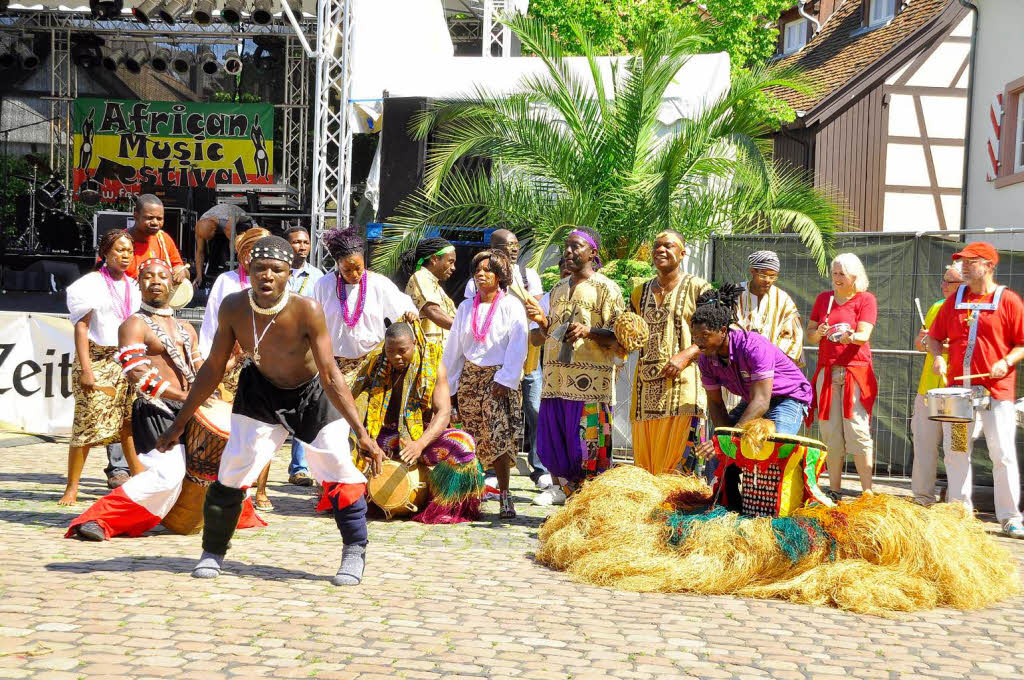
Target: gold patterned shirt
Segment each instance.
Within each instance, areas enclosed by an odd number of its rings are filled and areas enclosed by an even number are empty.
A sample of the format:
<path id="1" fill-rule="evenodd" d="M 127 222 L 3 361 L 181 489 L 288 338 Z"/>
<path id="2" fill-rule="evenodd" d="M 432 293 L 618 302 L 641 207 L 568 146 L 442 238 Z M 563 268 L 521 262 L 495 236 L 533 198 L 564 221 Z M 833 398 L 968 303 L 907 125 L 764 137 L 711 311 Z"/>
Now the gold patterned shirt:
<path id="1" fill-rule="evenodd" d="M 654 278 L 634 288 L 631 295 L 631 305 L 635 313 L 643 317 L 651 332 L 645 346 L 640 350 L 634 378 L 632 419 L 637 422 L 668 417 L 692 415 L 704 416 L 706 409 L 706 393 L 701 385 L 697 361 L 693 362 L 673 380 L 661 376 L 661 371 L 671 357 L 692 345 L 690 323 L 699 295 L 711 287 L 709 283 L 698 277 L 684 273 L 682 280 L 658 302 L 656 294 L 660 289 Z"/>
<path id="2" fill-rule="evenodd" d="M 447 339 L 449 331 L 438 326 L 428 319 L 422 316 L 422 309 L 429 303 L 436 303 L 443 312 L 453 319 L 456 314 L 456 306 L 446 293 L 437 277 L 425 267 L 421 267 L 412 276 L 407 284 L 405 292 L 412 300 L 420 316 L 420 325 L 425 338 L 430 342 L 438 342 L 443 346 Z"/>
<path id="3" fill-rule="evenodd" d="M 614 403 L 615 363 L 616 354 L 614 349 L 604 349 L 593 340 L 587 339 L 576 349 L 571 363 L 558 362 L 561 343 L 549 335 L 544 346 L 543 384 L 542 398 L 560 398 L 573 401 Z M 616 319 L 626 308 L 618 285 L 600 273 L 595 274 L 571 288 L 571 277 L 563 279 L 550 291 L 549 329 L 553 330 L 568 322 L 574 310 L 578 308 L 576 322 L 603 329 L 612 329 Z"/>

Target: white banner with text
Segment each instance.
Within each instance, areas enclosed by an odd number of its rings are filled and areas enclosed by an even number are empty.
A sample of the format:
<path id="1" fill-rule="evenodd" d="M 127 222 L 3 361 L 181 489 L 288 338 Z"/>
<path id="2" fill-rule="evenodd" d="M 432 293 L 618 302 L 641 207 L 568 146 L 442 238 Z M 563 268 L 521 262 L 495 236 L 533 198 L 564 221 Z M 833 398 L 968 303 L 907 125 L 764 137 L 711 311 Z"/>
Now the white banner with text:
<path id="1" fill-rule="evenodd" d="M 22 312 L 0 312 L 0 427 L 40 434 L 69 434 L 72 428 L 74 405 L 71 387 L 71 373 L 74 356 L 73 326 L 67 318 Z"/>

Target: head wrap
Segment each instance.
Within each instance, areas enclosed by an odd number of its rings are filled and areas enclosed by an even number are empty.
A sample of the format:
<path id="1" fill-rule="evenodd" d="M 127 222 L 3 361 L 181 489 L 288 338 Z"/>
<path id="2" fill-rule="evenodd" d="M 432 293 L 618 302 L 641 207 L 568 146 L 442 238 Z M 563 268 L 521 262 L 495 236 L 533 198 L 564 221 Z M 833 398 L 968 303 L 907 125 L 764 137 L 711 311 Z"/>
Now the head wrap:
<path id="1" fill-rule="evenodd" d="M 675 241 L 679 246 L 681 250 L 685 251 L 685 243 L 676 232 L 669 230 L 665 230 L 656 235 L 655 240 L 665 237 Z"/>
<path id="2" fill-rule="evenodd" d="M 602 264 L 599 252 L 599 247 L 596 239 L 587 232 L 581 229 L 575 229 L 570 232 L 569 236 L 575 236 L 581 239 L 589 245 L 594 250 L 593 269 L 601 268 Z"/>
<path id="3" fill-rule="evenodd" d="M 161 258 L 152 257 L 144 260 L 139 264 L 138 270 L 139 276 L 147 268 L 151 266 L 161 266 L 169 272 L 173 272 L 173 270 L 170 263 Z"/>
<path id="4" fill-rule="evenodd" d="M 778 256 L 774 251 L 766 250 L 752 252 L 748 257 L 748 261 L 751 268 L 769 270 L 779 272 L 781 268 L 780 260 Z"/>
<path id="5" fill-rule="evenodd" d="M 277 236 L 266 236 L 256 241 L 252 248 L 250 259 L 251 262 L 260 259 L 274 259 L 283 261 L 290 265 L 294 256 L 294 252 L 289 243 L 282 238 Z"/>
<path id="6" fill-rule="evenodd" d="M 449 243 L 442 247 L 437 251 L 423 257 L 418 258 L 415 267 L 417 270 L 422 267 L 424 263 L 433 257 L 453 252 L 455 252 L 455 247 Z"/>
<path id="7" fill-rule="evenodd" d="M 244 260 L 255 243 L 261 239 L 271 235 L 271 232 L 263 228 L 257 227 L 253 227 L 242 233 L 236 235 L 234 243 L 237 256 L 240 261 Z"/>

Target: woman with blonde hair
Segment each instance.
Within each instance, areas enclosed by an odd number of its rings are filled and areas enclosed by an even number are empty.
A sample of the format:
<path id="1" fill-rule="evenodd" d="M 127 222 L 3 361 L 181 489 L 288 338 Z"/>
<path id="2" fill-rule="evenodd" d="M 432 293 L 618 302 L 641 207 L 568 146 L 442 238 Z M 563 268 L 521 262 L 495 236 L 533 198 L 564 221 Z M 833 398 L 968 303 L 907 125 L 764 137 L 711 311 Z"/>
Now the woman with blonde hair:
<path id="1" fill-rule="evenodd" d="M 869 341 L 877 318 L 877 301 L 871 293 L 867 292 L 869 281 L 862 262 L 854 253 L 841 253 L 831 263 L 832 290 L 823 292 L 815 300 L 806 333 L 810 343 L 819 343 L 818 361 L 812 384 L 815 391 L 810 413 L 817 413 L 821 436 L 828 449 L 827 464 L 830 483 L 830 495 L 835 500 L 840 496 L 844 459 L 852 453 L 863 492 L 870 492 L 872 483 L 873 445 L 870 428 L 870 417 L 877 392 L 877 384 Z"/>

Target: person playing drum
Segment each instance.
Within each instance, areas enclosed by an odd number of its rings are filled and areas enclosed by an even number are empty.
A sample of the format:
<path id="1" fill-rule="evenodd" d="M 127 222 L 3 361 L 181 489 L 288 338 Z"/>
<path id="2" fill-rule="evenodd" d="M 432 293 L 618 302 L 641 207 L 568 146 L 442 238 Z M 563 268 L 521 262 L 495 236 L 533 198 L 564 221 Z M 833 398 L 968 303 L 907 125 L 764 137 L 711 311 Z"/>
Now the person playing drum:
<path id="1" fill-rule="evenodd" d="M 447 373 L 441 361 L 443 346 L 435 342 L 427 342 L 418 324 L 399 322 L 388 326 L 382 347 L 372 352 L 356 377 L 352 389 L 354 398 L 365 392 L 368 396 L 366 427 L 387 455 L 408 465 L 421 463 L 431 467 L 429 491 L 432 497 L 425 510 L 412 518 L 427 524 L 447 524 L 477 520 L 484 487 L 484 477 L 475 455 L 475 443 L 471 435 L 463 431 L 449 428 L 451 404 Z"/>
<path id="2" fill-rule="evenodd" d="M 168 302 L 172 285 L 172 271 L 169 263 L 160 259 L 149 259 L 140 264 L 141 310 L 120 324 L 118 335 L 120 347 L 117 357 L 122 371 L 140 395 L 134 401 L 131 420 L 133 437 L 138 451 L 143 452 L 139 459 L 146 469 L 98 501 L 72 522 L 66 536 L 101 541 L 122 534 L 138 536 L 157 525 L 177 501 L 185 474 L 185 450 L 177 440 L 160 451 L 155 450 L 157 438 L 173 421 L 194 379 L 196 368 L 202 363 L 197 348 L 197 334 L 191 324 L 174 318 Z"/>
<path id="3" fill-rule="evenodd" d="M 961 262 L 964 282 L 943 304 L 930 327 L 926 339 L 928 350 L 934 357 L 932 368 L 935 374 L 945 377 L 948 385 L 966 387 L 981 386 L 991 394 L 991 407 L 976 411 L 975 418 L 981 422 L 991 459 L 996 516 L 1006 536 L 1024 540 L 1024 526 L 1020 509 L 1020 477 L 1015 443 L 1016 417 L 1014 400 L 1016 379 L 1015 364 L 1024 358 L 1024 303 L 1015 292 L 994 282 L 994 271 L 1000 255 L 992 245 L 984 242 L 973 242 L 952 257 Z M 946 453 L 945 465 L 948 482 L 947 501 L 959 501 L 972 509 L 971 439 L 968 435 L 965 451 Z M 948 342 L 948 363 L 943 357 L 943 345 Z"/>
<path id="4" fill-rule="evenodd" d="M 287 289 L 293 256 L 289 243 L 273 235 L 259 240 L 252 248 L 250 267 L 251 289 L 226 296 L 220 308 L 218 328 L 210 353 L 174 423 L 160 436 L 156 448 L 166 451 L 175 445 L 195 410 L 218 388 L 236 340 L 252 360 L 242 371 L 234 401 L 229 438 L 220 461 L 218 478 L 207 490 L 204 511 L 203 552 L 191 575 L 197 578 L 217 578 L 247 490 L 290 433 L 302 442 L 311 473 L 324 486 L 324 495 L 331 505 L 344 543 L 341 565 L 332 582 L 336 585 L 357 585 L 362 579 L 367 541 L 365 489 L 366 477 L 355 467 L 348 446 L 349 427 L 355 431 L 360 452 L 368 459 L 372 475 L 380 471 L 384 454 L 362 424 L 347 384 L 333 359 L 331 343 L 321 306 L 313 299 L 291 294 Z"/>

